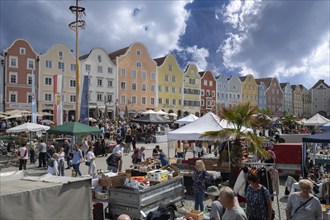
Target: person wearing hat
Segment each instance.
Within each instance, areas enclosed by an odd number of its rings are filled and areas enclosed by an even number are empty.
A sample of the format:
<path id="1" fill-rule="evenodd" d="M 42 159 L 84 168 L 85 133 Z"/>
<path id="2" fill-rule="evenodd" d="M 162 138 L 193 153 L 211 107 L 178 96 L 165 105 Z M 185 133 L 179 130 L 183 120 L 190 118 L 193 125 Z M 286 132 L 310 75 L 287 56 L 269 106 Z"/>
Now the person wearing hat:
<path id="1" fill-rule="evenodd" d="M 121 166 L 122 160 L 122 152 L 119 150 L 117 150 L 117 151 L 109 156 L 106 161 L 108 166 L 107 169 L 112 172 L 115 173 L 117 173 Z"/>
<path id="2" fill-rule="evenodd" d="M 208 215 L 208 216 L 210 220 L 221 220 L 221 218 L 224 213 L 224 209 L 222 205 L 219 200 L 220 191 L 219 191 L 218 187 L 214 186 L 209 186 L 206 193 L 211 200 L 212 201 L 210 214 L 209 212 Z"/>
<path id="3" fill-rule="evenodd" d="M 59 175 L 58 165 L 58 161 L 59 155 L 58 153 L 54 153 L 51 158 L 48 159 L 47 163 L 48 167 L 47 169 L 47 173 L 54 175 Z"/>
<path id="4" fill-rule="evenodd" d="M 116 153 L 118 150 L 121 151 L 122 156 L 121 154 L 122 157 L 123 155 L 124 149 L 126 145 L 126 143 L 125 142 L 121 142 L 121 143 L 116 145 L 113 149 L 112 154 Z"/>

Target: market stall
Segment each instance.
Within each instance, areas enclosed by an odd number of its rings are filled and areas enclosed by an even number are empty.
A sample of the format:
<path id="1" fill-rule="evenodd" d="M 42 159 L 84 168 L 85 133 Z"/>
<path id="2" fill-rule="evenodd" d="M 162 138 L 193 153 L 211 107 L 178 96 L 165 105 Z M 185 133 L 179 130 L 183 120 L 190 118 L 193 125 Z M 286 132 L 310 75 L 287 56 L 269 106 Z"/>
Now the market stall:
<path id="1" fill-rule="evenodd" d="M 0 219 L 85 219 L 92 219 L 92 206 L 91 183 L 90 178 L 79 178 L 55 176 L 49 174 L 43 175 L 30 174 L 25 171 L 18 171 L 14 172 L 0 173 L 0 183 L 1 187 L 0 194 Z"/>

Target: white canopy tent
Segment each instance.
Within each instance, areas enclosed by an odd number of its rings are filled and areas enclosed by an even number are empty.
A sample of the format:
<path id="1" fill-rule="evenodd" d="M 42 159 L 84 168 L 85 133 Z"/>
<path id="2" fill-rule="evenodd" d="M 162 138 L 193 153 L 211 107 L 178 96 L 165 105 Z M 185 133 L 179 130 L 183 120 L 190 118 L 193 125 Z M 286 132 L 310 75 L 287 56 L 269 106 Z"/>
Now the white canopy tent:
<path id="1" fill-rule="evenodd" d="M 321 115 L 317 113 L 318 114 L 316 114 L 304 122 L 304 126 L 321 126 L 329 122 L 330 122 L 330 120 Z"/>
<path id="2" fill-rule="evenodd" d="M 211 112 L 209 112 L 200 118 L 180 128 L 170 132 L 167 135 L 167 139 L 170 140 L 208 140 L 211 138 L 207 137 L 201 137 L 202 134 L 208 131 L 217 131 L 221 130 L 225 128 L 235 128 L 235 126 L 224 119 L 221 119 L 216 115 Z M 252 133 L 252 129 L 244 127 L 242 127 L 241 131 L 245 133 L 250 131 Z"/>
<path id="3" fill-rule="evenodd" d="M 209 112 L 202 117 L 186 125 L 185 126 L 170 132 L 167 135 L 168 140 L 207 140 L 210 138 L 206 137 L 200 137 L 201 135 L 207 131 L 213 131 L 222 130 L 223 128 L 220 123 L 220 118 L 214 114 L 210 112 Z"/>
<path id="4" fill-rule="evenodd" d="M 195 121 L 200 118 L 192 114 L 189 115 L 183 118 L 179 119 L 173 123 L 175 123 L 181 125 L 189 124 L 190 123 Z"/>
<path id="5" fill-rule="evenodd" d="M 51 127 L 38 124 L 32 123 L 27 123 L 20 125 L 6 130 L 7 133 L 14 133 L 27 132 L 31 132 L 46 131 L 50 129 L 50 128 Z"/>

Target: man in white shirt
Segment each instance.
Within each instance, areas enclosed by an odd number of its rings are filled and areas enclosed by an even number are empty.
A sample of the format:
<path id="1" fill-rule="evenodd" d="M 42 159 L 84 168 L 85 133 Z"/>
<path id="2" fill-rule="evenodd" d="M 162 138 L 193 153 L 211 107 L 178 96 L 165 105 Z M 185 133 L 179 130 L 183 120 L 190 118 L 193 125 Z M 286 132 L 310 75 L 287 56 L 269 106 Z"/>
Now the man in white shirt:
<path id="1" fill-rule="evenodd" d="M 19 170 L 23 170 L 22 169 L 26 170 L 26 166 L 28 158 L 28 150 L 25 146 L 25 144 L 22 144 L 20 148 L 18 150 L 19 167 Z"/>

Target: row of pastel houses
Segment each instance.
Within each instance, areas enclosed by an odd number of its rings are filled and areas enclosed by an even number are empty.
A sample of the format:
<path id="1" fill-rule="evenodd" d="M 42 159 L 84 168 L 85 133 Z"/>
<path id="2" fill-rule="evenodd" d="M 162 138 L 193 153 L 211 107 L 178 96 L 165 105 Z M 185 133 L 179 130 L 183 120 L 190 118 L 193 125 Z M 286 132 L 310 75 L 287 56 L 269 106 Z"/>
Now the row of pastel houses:
<path id="1" fill-rule="evenodd" d="M 274 115 L 286 112 L 297 116 L 308 117 L 318 112 L 330 116 L 330 87 L 323 80 L 319 80 L 312 88 L 308 89 L 301 85 L 292 85 L 288 82 L 280 83 L 276 77 L 262 78 L 255 79 L 253 75 L 228 77 L 224 74 L 215 73 L 211 70 L 199 71 L 196 65 L 192 63 L 188 64 L 185 69 L 181 69 L 175 57 L 171 54 L 158 58 L 152 58 L 144 45 L 140 43 L 132 43 L 131 45 L 110 53 L 102 48 L 93 48 L 89 53 L 79 57 L 81 98 L 80 103 L 88 103 L 89 113 L 94 115 L 102 116 L 106 113 L 109 118 L 113 118 L 120 112 L 135 113 L 149 109 L 162 110 L 168 113 L 176 113 L 179 118 L 191 113 L 197 116 L 201 116 L 210 111 L 215 112 L 222 106 L 231 106 L 246 102 L 250 102 L 252 106 L 257 106 L 262 109 L 269 108 Z M 74 120 L 76 105 L 76 60 L 73 51 L 62 44 L 53 45 L 46 53 L 37 53 L 27 40 L 17 39 L 1 53 L 1 60 L 0 111 L 19 109 L 31 110 L 33 75 L 35 79 L 35 92 L 38 112 L 44 112 L 55 113 L 59 100 L 63 100 L 63 113 L 64 121 Z"/>

